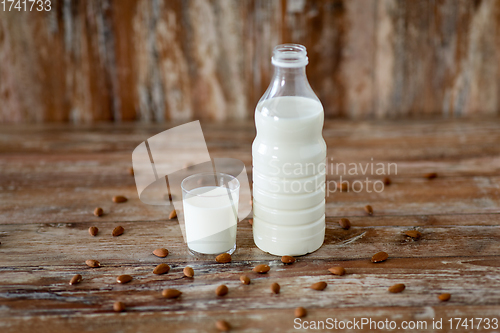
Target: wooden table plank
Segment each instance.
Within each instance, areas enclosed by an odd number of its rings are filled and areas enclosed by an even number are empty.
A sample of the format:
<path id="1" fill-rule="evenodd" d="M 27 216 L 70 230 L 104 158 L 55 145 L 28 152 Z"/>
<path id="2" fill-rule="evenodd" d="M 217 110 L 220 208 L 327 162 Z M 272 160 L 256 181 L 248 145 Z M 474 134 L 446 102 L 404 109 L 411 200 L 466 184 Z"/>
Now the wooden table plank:
<path id="1" fill-rule="evenodd" d="M 170 252 L 167 260 L 168 264 L 192 262 L 194 258 L 188 254 L 177 221 L 141 222 L 128 222 L 70 223 L 7 225 L 2 225 L 0 254 L 2 254 L 1 267 L 18 267 L 57 264 L 85 268 L 84 262 L 88 259 L 97 259 L 103 264 L 133 264 L 134 262 L 155 264 L 161 262 L 151 253 L 155 248 L 166 247 Z M 390 225 L 373 226 L 367 225 L 358 226 L 354 225 L 348 230 L 341 229 L 335 220 L 328 220 L 324 245 L 319 250 L 306 256 L 307 260 L 340 260 L 369 259 L 376 252 L 385 251 L 395 258 L 441 257 L 456 256 L 468 257 L 485 256 L 494 256 L 500 254 L 500 227 L 497 222 L 494 226 L 474 222 L 483 220 L 483 215 L 469 215 L 462 225 L 439 226 L 439 222 L 426 225 L 416 224 L 414 217 L 400 218 L 399 220 L 413 221 L 413 225 L 404 226 Z M 250 224 L 243 220 L 239 225 L 237 239 L 238 249 L 234 256 L 236 260 L 248 261 L 248 265 L 260 260 L 275 261 L 276 257 L 262 252 L 254 246 Z M 416 242 L 407 236 L 403 232 L 417 228 L 423 234 L 422 238 Z M 125 228 L 124 234 L 118 237 L 112 237 L 111 232 L 118 224 Z M 95 238 L 89 235 L 88 230 L 89 226 L 98 226 L 99 233 Z M 493 215 L 492 220 L 498 220 L 499 215 Z M 399 219 L 389 219 L 385 222 L 395 222 Z M 16 246 L 23 243 L 22 247 Z"/>
<path id="2" fill-rule="evenodd" d="M 39 185 L 22 184 L 18 187 L 5 178 L 5 189 L 0 192 L 0 223 L 46 223 L 100 221 L 147 221 L 164 219 L 173 207 L 146 205 L 139 200 L 135 186 L 130 176 L 117 177 L 115 185 L 98 182 L 99 178 L 90 182 L 75 181 L 75 187 L 71 186 L 71 177 L 59 179 L 60 185 L 54 188 L 42 185 L 50 183 L 50 178 L 44 176 L 44 182 L 35 182 Z M 368 188 L 371 193 L 365 191 L 341 193 L 335 190 L 335 179 L 328 177 L 330 191 L 327 196 L 326 212 L 327 216 L 365 216 L 364 206 L 369 204 L 374 208 L 374 215 L 385 216 L 398 215 L 472 214 L 477 213 L 500 213 L 500 176 L 481 177 L 452 177 L 438 178 L 431 181 L 421 178 L 400 180 L 395 178 L 392 184 L 378 194 L 373 190 L 373 179 Z M 110 200 L 116 195 L 123 195 L 130 199 L 127 203 L 115 204 Z M 102 207 L 107 214 L 100 218 L 93 216 L 94 207 Z M 355 190 L 359 191 L 359 184 L 355 184 Z M 247 206 L 248 202 L 241 204 Z"/>
<path id="3" fill-rule="evenodd" d="M 294 328 L 293 308 L 268 310 L 192 311 L 187 315 L 186 311 L 160 311 L 156 312 L 143 310 L 117 314 L 110 312 L 110 304 L 103 309 L 103 313 L 99 313 L 90 315 L 84 314 L 44 316 L 36 316 L 28 319 L 21 317 L 13 317 L 0 322 L 0 326 L 4 332 L 36 331 L 41 333 L 85 331 L 100 333 L 115 332 L 118 324 L 121 332 L 132 333 L 139 332 L 143 333 L 156 331 L 160 328 L 164 328 L 170 332 L 186 333 L 191 332 L 218 332 L 215 327 L 215 320 L 222 319 L 228 321 L 236 332 L 305 332 Z M 412 330 L 419 332 L 436 332 L 445 330 L 432 330 L 432 318 L 443 319 L 443 328 L 449 328 L 447 321 L 451 318 L 498 318 L 500 306 L 496 305 L 488 306 L 456 306 L 448 304 L 444 305 L 417 307 L 371 307 L 349 308 L 309 308 L 308 316 L 302 320 L 315 321 L 325 321 L 330 318 L 340 321 L 352 321 L 355 317 L 358 321 L 364 318 L 370 318 L 374 321 L 394 320 L 397 328 L 405 321 L 426 321 L 427 329 Z M 453 332 L 469 332 L 472 330 L 459 327 Z M 396 329 L 391 332 L 403 332 L 403 329 Z M 363 330 L 356 331 L 368 331 L 366 325 Z"/>

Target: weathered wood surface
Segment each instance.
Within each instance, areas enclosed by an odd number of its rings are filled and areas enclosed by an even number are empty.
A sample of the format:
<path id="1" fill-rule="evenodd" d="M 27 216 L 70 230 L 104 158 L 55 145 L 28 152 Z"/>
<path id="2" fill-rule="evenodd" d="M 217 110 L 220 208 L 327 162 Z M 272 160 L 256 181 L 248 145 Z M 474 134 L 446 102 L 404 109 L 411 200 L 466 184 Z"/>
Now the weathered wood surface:
<path id="1" fill-rule="evenodd" d="M 256 103 L 268 84 L 272 71 L 270 57 L 273 46 L 283 42 L 303 43 L 309 50 L 308 76 L 325 107 L 327 116 L 343 116 L 358 118 L 427 115 L 460 115 L 497 114 L 500 107 L 500 1 L 494 0 L 403 0 L 241 0 L 126 0 L 74 1 L 52 0 L 52 10 L 48 12 L 0 12 L 0 122 L 22 122 L 67 121 L 79 123 L 107 120 L 139 120 L 152 121 L 197 119 L 243 119 L 251 117 Z"/>
<path id="2" fill-rule="evenodd" d="M 293 309 L 300 305 L 308 309 L 306 320 L 369 318 L 373 320 L 394 320 L 399 327 L 404 321 L 427 321 L 427 331 L 432 331 L 432 318 L 441 319 L 482 317 L 497 318 L 500 311 L 500 154 L 499 138 L 500 121 L 493 119 L 461 121 L 431 120 L 365 123 L 326 121 L 324 135 L 329 145 L 328 156 L 339 162 L 367 163 L 371 160 L 398 163 L 398 175 L 391 175 L 392 184 L 380 193 L 333 193 L 327 200 L 327 230 L 324 246 L 314 253 L 301 257 L 292 266 L 284 266 L 276 257 L 260 252 L 253 243 L 251 228 L 246 219 L 238 225 L 237 249 L 230 264 L 219 264 L 212 260 L 196 259 L 188 254 L 176 221 L 167 219 L 168 208 L 143 205 L 137 197 L 133 178 L 128 172 L 132 149 L 143 140 L 173 125 L 102 124 L 97 126 L 29 125 L 0 127 L 0 327 L 3 332 L 65 332 L 78 331 L 111 332 L 149 332 L 160 327 L 170 332 L 216 331 L 214 324 L 217 319 L 225 319 L 239 332 L 294 332 Z M 201 122 L 211 157 L 234 157 L 244 161 L 251 177 L 251 143 L 255 133 L 251 123 L 237 122 L 218 124 Z M 179 300 L 163 300 L 160 291 L 166 288 L 176 288 L 184 292 Z M 173 267 L 167 275 L 152 275 L 153 268 L 162 261 Z M 379 264 L 370 263 L 371 256 L 378 251 L 389 252 L 389 260 Z M 257 275 L 250 270 L 258 263 L 270 264 L 272 270 L 266 275 Z M 386 289 L 394 283 L 406 283 L 406 290 L 400 294 L 389 294 Z M 341 277 L 331 275 L 326 269 L 335 265 L 345 266 L 347 274 Z M 127 311 L 118 315 L 112 311 L 112 304 L 118 300 L 127 304 Z M 215 296 L 215 287 L 223 283 L 229 287 L 229 294 L 223 298 Z M 150 253 L 159 247 L 167 247 L 171 253 L 163 260 Z M 348 215 L 353 226 L 348 231 L 339 228 L 338 219 Z M 135 278 L 127 285 L 116 284 L 116 276 L 128 273 Z M 327 281 L 328 287 L 321 293 L 307 287 L 318 281 Z M 126 194 L 130 201 L 114 205 L 110 199 L 115 194 Z M 414 228 L 422 233 L 421 240 L 412 240 L 403 233 Z M 194 280 L 183 277 L 182 270 L 187 264 L 195 269 Z M 103 266 L 93 270 L 83 263 L 90 258 L 99 260 Z M 123 235 L 113 238 L 110 233 L 117 224 L 126 228 Z M 82 274 L 83 282 L 70 287 L 68 283 L 73 274 Z M 275 281 L 281 285 L 281 293 L 273 296 L 268 286 Z M 437 295 L 444 292 L 453 294 L 449 303 L 438 302 Z M 107 213 L 99 219 L 91 214 L 97 204 Z M 249 286 L 242 285 L 238 279 L 243 272 L 253 280 Z M 373 205 L 375 216 L 366 216 L 362 208 L 367 204 Z M 92 224 L 100 228 L 97 237 L 91 237 L 87 230 Z M 429 181 L 421 176 L 428 172 L 438 172 L 438 178 Z M 364 179 L 364 176 L 348 176 L 349 180 Z M 462 327 L 455 331 L 472 331 Z"/>

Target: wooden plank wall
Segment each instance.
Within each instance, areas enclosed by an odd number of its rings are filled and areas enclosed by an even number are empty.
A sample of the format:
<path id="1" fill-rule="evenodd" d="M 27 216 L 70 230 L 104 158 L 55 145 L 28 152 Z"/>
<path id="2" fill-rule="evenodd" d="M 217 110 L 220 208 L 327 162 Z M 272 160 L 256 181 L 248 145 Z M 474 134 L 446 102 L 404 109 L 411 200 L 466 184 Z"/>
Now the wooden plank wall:
<path id="1" fill-rule="evenodd" d="M 323 102 L 327 116 L 343 116 L 358 119 L 429 115 L 491 115 L 499 113 L 500 79 L 500 0 L 241 0 L 102 0 L 96 1 L 52 0 L 52 10 L 48 12 L 0 12 L 0 122 L 29 122 L 68 121 L 77 123 L 129 120 L 154 121 L 198 119 L 251 119 L 255 105 L 268 84 L 272 71 L 270 57 L 273 46 L 282 42 L 297 42 L 307 46 L 310 60 L 308 74 L 311 84 Z"/>

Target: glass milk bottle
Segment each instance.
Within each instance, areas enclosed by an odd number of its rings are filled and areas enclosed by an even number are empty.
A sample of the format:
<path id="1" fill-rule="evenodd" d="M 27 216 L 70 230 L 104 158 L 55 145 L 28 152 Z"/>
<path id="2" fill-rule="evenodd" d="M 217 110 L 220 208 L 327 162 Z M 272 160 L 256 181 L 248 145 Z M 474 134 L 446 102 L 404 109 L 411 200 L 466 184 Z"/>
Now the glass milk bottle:
<path id="1" fill-rule="evenodd" d="M 326 144 L 322 136 L 324 113 L 322 105 L 307 81 L 305 67 L 308 63 L 306 47 L 296 44 L 283 44 L 275 47 L 272 60 L 275 70 L 274 75 L 268 88 L 258 103 L 255 112 L 255 121 L 257 134 L 252 146 L 253 164 L 253 230 L 254 242 L 261 250 L 276 255 L 302 255 L 315 251 L 323 244 L 325 232 L 325 178 Z"/>

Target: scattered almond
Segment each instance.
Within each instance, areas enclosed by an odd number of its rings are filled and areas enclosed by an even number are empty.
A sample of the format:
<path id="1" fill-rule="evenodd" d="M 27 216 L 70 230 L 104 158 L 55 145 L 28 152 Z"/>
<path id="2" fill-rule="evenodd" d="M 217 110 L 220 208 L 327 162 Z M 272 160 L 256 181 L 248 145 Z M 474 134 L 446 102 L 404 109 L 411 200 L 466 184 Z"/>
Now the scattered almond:
<path id="1" fill-rule="evenodd" d="M 342 192 L 348 191 L 348 183 L 345 181 L 341 182 L 337 182 L 337 188 L 341 190 L 339 191 Z"/>
<path id="2" fill-rule="evenodd" d="M 398 293 L 402 292 L 405 288 L 405 285 L 403 284 L 396 284 L 388 288 L 388 291 L 392 293 Z"/>
<path id="3" fill-rule="evenodd" d="M 175 219 L 177 216 L 176 210 L 175 209 L 171 211 L 169 215 L 169 219 Z"/>
<path id="4" fill-rule="evenodd" d="M 391 179 L 389 177 L 385 177 L 383 180 L 384 185 L 389 186 L 391 183 Z"/>
<path id="5" fill-rule="evenodd" d="M 305 308 L 301 307 L 297 307 L 294 312 L 296 318 L 301 318 L 306 316 L 307 314 L 307 312 Z"/>
<path id="6" fill-rule="evenodd" d="M 91 236 L 96 236 L 98 233 L 98 228 L 94 226 L 90 227 L 88 231 Z"/>
<path id="7" fill-rule="evenodd" d="M 270 269 L 269 265 L 261 264 L 256 266 L 253 269 L 254 272 L 261 274 L 267 273 Z"/>
<path id="8" fill-rule="evenodd" d="M 132 276 L 128 275 L 121 275 L 117 277 L 117 282 L 121 284 L 125 284 L 129 282 L 133 279 Z"/>
<path id="9" fill-rule="evenodd" d="M 316 290 L 320 291 L 324 290 L 327 286 L 327 283 L 323 281 L 319 281 L 321 282 L 317 282 L 311 285 L 310 288 Z"/>
<path id="10" fill-rule="evenodd" d="M 251 226 L 253 226 L 253 219 L 249 219 L 248 221 Z"/>
<path id="11" fill-rule="evenodd" d="M 183 269 L 183 272 L 184 276 L 191 278 L 194 277 L 194 272 L 193 268 L 192 268 L 188 266 Z"/>
<path id="12" fill-rule="evenodd" d="M 222 263 L 227 263 L 231 262 L 231 255 L 227 253 L 222 253 L 215 258 L 217 262 Z"/>
<path id="13" fill-rule="evenodd" d="M 280 285 L 277 283 L 272 283 L 270 287 L 271 291 L 275 294 L 279 294 L 280 290 Z"/>
<path id="14" fill-rule="evenodd" d="M 103 215 L 103 213 L 104 213 L 102 208 L 101 207 L 97 207 L 96 209 L 95 207 L 94 214 L 95 216 L 99 217 Z"/>
<path id="15" fill-rule="evenodd" d="M 129 174 L 132 176 L 134 176 L 134 171 L 133 167 L 129 167 L 128 170 Z"/>
<path id="16" fill-rule="evenodd" d="M 226 321 L 222 320 L 218 320 L 215 325 L 218 330 L 222 332 L 225 332 L 230 330 L 231 328 L 230 324 Z"/>
<path id="17" fill-rule="evenodd" d="M 113 202 L 116 203 L 122 203 L 127 201 L 128 199 L 126 197 L 122 196 L 114 196 L 112 199 Z"/>
<path id="18" fill-rule="evenodd" d="M 166 298 L 170 299 L 179 298 L 177 297 L 181 296 L 182 292 L 176 289 L 166 289 L 162 291 L 162 296 Z"/>
<path id="19" fill-rule="evenodd" d="M 346 218 L 342 218 L 339 220 L 339 224 L 341 227 L 342 228 L 346 230 L 350 229 L 351 225 L 350 222 L 350 220 Z"/>
<path id="20" fill-rule="evenodd" d="M 421 232 L 420 232 L 416 230 L 409 230 L 405 232 L 406 235 L 416 240 L 420 239 L 422 235 Z"/>
<path id="21" fill-rule="evenodd" d="M 374 263 L 382 262 L 388 259 L 388 254 L 385 252 L 379 252 L 372 256 L 371 261 Z"/>
<path id="22" fill-rule="evenodd" d="M 366 205 L 364 209 L 365 209 L 366 213 L 369 215 L 373 215 L 373 209 L 370 205 Z"/>
<path id="23" fill-rule="evenodd" d="M 100 267 L 100 262 L 96 260 L 93 260 L 89 259 L 91 260 L 86 260 L 85 262 L 87 265 L 88 266 L 93 268 Z"/>
<path id="24" fill-rule="evenodd" d="M 167 264 L 164 263 L 157 265 L 153 271 L 153 273 L 159 275 L 164 274 L 169 272 L 170 268 L 171 267 Z"/>
<path id="25" fill-rule="evenodd" d="M 437 177 L 437 173 L 433 172 L 432 173 L 428 173 L 424 175 L 424 177 L 430 180 L 433 179 Z"/>
<path id="26" fill-rule="evenodd" d="M 169 251 L 167 249 L 163 248 L 158 248 L 153 251 L 153 254 L 158 257 L 164 258 L 165 257 L 169 254 Z"/>
<path id="27" fill-rule="evenodd" d="M 80 283 L 82 280 L 82 276 L 79 274 L 75 274 L 77 275 L 74 275 L 71 279 L 69 283 L 70 285 L 74 285 Z"/>
<path id="28" fill-rule="evenodd" d="M 294 257 L 290 256 L 282 256 L 281 261 L 285 264 L 292 264 L 297 260 Z"/>
<path id="29" fill-rule="evenodd" d="M 116 312 L 121 312 L 125 311 L 126 307 L 124 303 L 118 301 L 113 304 L 113 310 Z"/>
<path id="30" fill-rule="evenodd" d="M 447 301 L 451 298 L 451 294 L 447 293 L 444 293 L 440 295 L 439 294 L 438 299 L 441 301 Z"/>
<path id="31" fill-rule="evenodd" d="M 345 275 L 346 272 L 344 268 L 340 266 L 336 266 L 328 269 L 328 271 L 335 275 L 341 276 Z"/>
<path id="32" fill-rule="evenodd" d="M 240 278 L 240 280 L 243 284 L 248 285 L 249 285 L 251 281 L 249 277 L 246 275 L 241 275 Z"/>
<path id="33" fill-rule="evenodd" d="M 125 229 L 121 226 L 118 226 L 114 228 L 112 232 L 112 235 L 116 237 L 117 236 L 119 236 L 123 234 L 124 230 Z"/>
<path id="34" fill-rule="evenodd" d="M 216 288 L 216 295 L 219 296 L 225 296 L 228 292 L 228 287 L 225 285 L 221 285 Z"/>

